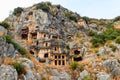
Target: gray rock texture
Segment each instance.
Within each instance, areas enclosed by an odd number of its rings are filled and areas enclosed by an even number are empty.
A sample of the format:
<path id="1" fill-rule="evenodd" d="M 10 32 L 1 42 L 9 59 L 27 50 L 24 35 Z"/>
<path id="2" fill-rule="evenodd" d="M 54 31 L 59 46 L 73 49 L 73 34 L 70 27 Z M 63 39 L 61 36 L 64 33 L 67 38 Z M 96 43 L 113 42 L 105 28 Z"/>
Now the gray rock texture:
<path id="1" fill-rule="evenodd" d="M 17 72 L 12 66 L 6 65 L 1 65 L 0 68 L 0 80 L 18 80 L 18 76 Z"/>

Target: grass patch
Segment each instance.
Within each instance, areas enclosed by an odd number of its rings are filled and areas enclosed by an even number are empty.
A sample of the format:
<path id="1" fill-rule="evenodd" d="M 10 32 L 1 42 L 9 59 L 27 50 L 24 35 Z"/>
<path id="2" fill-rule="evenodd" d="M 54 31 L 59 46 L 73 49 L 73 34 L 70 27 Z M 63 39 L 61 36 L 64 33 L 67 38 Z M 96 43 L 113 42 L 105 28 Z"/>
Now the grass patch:
<path id="1" fill-rule="evenodd" d="M 13 66 L 16 70 L 19 75 L 27 73 L 26 72 L 25 67 L 22 63 L 16 62 L 12 64 L 14 65 Z"/>
<path id="2" fill-rule="evenodd" d="M 26 48 L 24 48 L 14 41 L 13 41 L 11 37 L 7 35 L 4 35 L 3 38 L 4 40 L 5 38 L 6 42 L 12 44 L 16 50 L 17 50 L 21 53 L 20 54 L 24 55 L 28 53 L 27 52 L 25 49 Z"/>

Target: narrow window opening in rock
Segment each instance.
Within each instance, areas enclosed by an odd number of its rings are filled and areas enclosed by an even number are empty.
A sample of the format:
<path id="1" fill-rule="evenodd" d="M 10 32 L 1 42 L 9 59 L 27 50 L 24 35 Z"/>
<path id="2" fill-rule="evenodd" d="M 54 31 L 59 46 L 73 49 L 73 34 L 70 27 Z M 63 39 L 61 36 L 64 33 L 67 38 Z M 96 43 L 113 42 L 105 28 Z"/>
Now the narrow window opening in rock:
<path id="1" fill-rule="evenodd" d="M 75 55 L 79 55 L 80 53 L 80 51 L 76 50 L 74 52 Z"/>
<path id="2" fill-rule="evenodd" d="M 79 57 L 74 58 L 74 61 L 82 61 L 82 57 L 81 56 Z"/>
<path id="3" fill-rule="evenodd" d="M 57 51 L 57 48 L 55 46 L 55 51 Z"/>
<path id="4" fill-rule="evenodd" d="M 46 48 L 48 45 L 48 43 L 46 43 Z"/>
<path id="5" fill-rule="evenodd" d="M 37 41 L 36 44 L 37 46 L 39 43 L 39 41 Z"/>
<path id="6" fill-rule="evenodd" d="M 39 26 L 36 26 L 36 28 L 39 28 Z"/>
<path id="7" fill-rule="evenodd" d="M 61 65 L 61 61 L 60 59 L 58 64 Z"/>
<path id="8" fill-rule="evenodd" d="M 34 53 L 31 49 L 30 52 L 30 53 L 34 55 Z"/>
<path id="9" fill-rule="evenodd" d="M 28 37 L 28 35 L 27 34 L 23 34 L 21 35 L 22 39 L 27 39 Z"/>
<path id="10" fill-rule="evenodd" d="M 62 61 L 62 65 L 65 65 L 65 61 L 63 59 Z"/>
<path id="11" fill-rule="evenodd" d="M 37 39 L 37 32 L 33 33 L 31 33 L 33 39 Z"/>
<path id="12" fill-rule="evenodd" d="M 52 36 L 52 38 L 57 39 L 57 36 Z"/>
<path id="13" fill-rule="evenodd" d="M 62 56 L 62 59 L 64 59 L 64 56 Z"/>
<path id="14" fill-rule="evenodd" d="M 44 37 L 46 37 L 46 34 L 44 34 Z"/>
<path id="15" fill-rule="evenodd" d="M 46 53 L 45 55 L 44 53 L 44 58 L 48 58 L 48 53 Z"/>
<path id="16" fill-rule="evenodd" d="M 33 15 L 33 12 L 29 12 L 29 15 Z"/>
<path id="17" fill-rule="evenodd" d="M 64 20 L 60 21 L 63 22 L 64 22 Z"/>
<path id="18" fill-rule="evenodd" d="M 61 57 L 59 54 L 58 58 L 60 59 Z"/>
<path id="19" fill-rule="evenodd" d="M 57 56 L 55 56 L 55 59 L 57 59 Z"/>
<path id="20" fill-rule="evenodd" d="M 57 65 L 57 60 L 55 60 L 55 65 Z"/>

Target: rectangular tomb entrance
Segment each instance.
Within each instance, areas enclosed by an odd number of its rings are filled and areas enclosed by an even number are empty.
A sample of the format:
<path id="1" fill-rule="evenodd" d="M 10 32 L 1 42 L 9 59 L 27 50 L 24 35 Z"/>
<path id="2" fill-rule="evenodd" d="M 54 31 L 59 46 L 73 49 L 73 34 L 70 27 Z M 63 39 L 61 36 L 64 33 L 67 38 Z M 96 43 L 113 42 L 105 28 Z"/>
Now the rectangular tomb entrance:
<path id="1" fill-rule="evenodd" d="M 53 62 L 53 65 L 58 66 L 66 65 L 66 55 L 54 55 L 53 60 L 52 64 Z"/>

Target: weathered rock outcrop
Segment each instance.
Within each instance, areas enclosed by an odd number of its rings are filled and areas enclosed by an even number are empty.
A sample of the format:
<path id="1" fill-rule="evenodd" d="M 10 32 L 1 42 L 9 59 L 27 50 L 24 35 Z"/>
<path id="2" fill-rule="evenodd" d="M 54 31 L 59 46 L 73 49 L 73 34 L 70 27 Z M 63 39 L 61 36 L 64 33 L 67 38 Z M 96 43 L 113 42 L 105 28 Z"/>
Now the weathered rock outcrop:
<path id="1" fill-rule="evenodd" d="M 112 80 L 109 74 L 107 74 L 103 72 L 99 72 L 97 75 L 97 80 Z"/>
<path id="2" fill-rule="evenodd" d="M 4 57 L 8 57 L 15 58 L 15 57 L 17 50 L 16 51 L 13 45 L 6 42 L 6 40 L 1 37 L 0 38 L 0 56 L 4 58 Z"/>
<path id="3" fill-rule="evenodd" d="M 12 66 L 6 65 L 1 65 L 0 68 L 0 80 L 18 80 L 18 76 L 17 72 Z"/>

